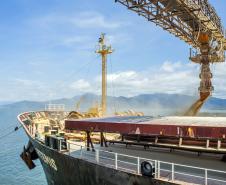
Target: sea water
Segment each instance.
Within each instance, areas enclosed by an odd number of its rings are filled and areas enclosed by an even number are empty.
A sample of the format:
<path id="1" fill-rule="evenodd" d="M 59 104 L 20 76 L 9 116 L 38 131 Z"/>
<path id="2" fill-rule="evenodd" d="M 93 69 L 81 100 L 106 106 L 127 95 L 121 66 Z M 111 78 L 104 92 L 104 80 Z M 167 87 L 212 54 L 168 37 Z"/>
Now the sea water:
<path id="1" fill-rule="evenodd" d="M 28 139 L 22 127 L 19 130 L 6 137 L 0 139 L 0 185 L 47 185 L 44 172 L 40 162 L 37 159 L 35 162 L 36 166 L 33 170 L 29 170 L 25 164 L 20 157 L 24 145 L 27 145 Z M 17 113 L 13 112 L 11 114 L 9 110 L 6 116 L 5 110 L 3 113 L 0 108 L 0 137 L 4 135 L 13 130 L 15 126 L 19 124 L 16 118 Z"/>

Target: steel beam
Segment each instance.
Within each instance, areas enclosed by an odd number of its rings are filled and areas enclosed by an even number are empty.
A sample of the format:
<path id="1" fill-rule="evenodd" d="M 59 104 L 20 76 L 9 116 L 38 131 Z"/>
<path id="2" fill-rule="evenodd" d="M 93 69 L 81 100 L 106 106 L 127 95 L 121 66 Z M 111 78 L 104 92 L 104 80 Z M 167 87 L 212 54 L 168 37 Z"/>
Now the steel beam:
<path id="1" fill-rule="evenodd" d="M 224 30 L 220 19 L 215 10 L 209 3 L 207 0 L 115 0 L 125 6 L 129 9 L 135 12 L 139 15 L 144 17 L 148 20 L 156 24 L 187 43 L 198 50 L 201 46 L 201 43 L 198 42 L 198 37 L 200 32 L 204 32 L 208 33 L 211 37 L 217 41 L 219 45 L 225 42 L 224 34 Z M 224 51 L 220 52 L 216 51 L 220 54 L 218 58 L 210 62 L 220 62 L 224 61 Z M 226 46 L 222 49 L 226 50 Z"/>

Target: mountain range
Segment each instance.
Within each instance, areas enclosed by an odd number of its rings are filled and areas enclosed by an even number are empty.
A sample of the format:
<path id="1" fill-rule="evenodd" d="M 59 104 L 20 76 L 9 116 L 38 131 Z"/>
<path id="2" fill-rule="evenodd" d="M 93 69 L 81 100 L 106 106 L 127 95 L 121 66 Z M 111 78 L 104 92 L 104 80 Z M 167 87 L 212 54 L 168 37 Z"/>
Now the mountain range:
<path id="1" fill-rule="evenodd" d="M 177 94 L 144 94 L 132 97 L 122 97 L 124 96 L 116 97 L 108 96 L 107 100 L 108 104 L 108 113 L 119 112 L 125 111 L 132 110 L 139 112 L 143 112 L 148 115 L 172 115 L 177 114 L 182 115 L 191 105 L 198 98 L 192 96 Z M 27 111 L 44 110 L 45 105 L 49 103 L 56 104 L 65 104 L 66 110 L 74 110 L 79 109 L 79 111 L 86 111 L 89 107 L 93 106 L 98 102 L 100 102 L 101 97 L 98 95 L 88 93 L 80 96 L 75 96 L 71 98 L 65 98 L 48 101 L 36 102 L 38 101 L 22 101 L 8 104 L 0 105 L 0 116 L 4 118 L 14 117 L 19 113 Z M 201 111 L 204 112 L 226 112 L 226 99 L 222 99 L 218 98 L 210 97 L 203 107 Z M 77 108 L 75 107 L 77 103 Z"/>

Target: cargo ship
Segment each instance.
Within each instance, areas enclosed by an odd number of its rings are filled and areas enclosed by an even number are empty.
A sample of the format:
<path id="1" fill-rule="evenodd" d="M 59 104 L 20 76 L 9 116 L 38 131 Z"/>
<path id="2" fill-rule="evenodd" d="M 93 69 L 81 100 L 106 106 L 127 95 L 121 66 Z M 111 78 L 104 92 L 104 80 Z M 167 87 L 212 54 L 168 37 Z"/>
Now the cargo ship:
<path id="1" fill-rule="evenodd" d="M 20 155 L 29 169 L 35 168 L 35 160 L 40 160 L 49 185 L 155 185 L 188 184 L 222 185 L 226 184 L 226 117 L 204 117 L 176 116 L 160 117 L 144 116 L 141 112 L 129 111 L 125 113 L 117 113 L 114 115 L 107 115 L 107 93 L 106 66 L 107 56 L 113 52 L 112 46 L 107 46 L 105 42 L 105 36 L 103 33 L 99 39 L 99 46 L 96 52 L 102 56 L 102 91 L 101 106 L 90 108 L 87 112 L 67 111 L 63 105 L 57 104 L 50 104 L 46 106 L 44 110 L 33 112 L 26 112 L 18 115 L 18 119 L 30 140 Z"/>

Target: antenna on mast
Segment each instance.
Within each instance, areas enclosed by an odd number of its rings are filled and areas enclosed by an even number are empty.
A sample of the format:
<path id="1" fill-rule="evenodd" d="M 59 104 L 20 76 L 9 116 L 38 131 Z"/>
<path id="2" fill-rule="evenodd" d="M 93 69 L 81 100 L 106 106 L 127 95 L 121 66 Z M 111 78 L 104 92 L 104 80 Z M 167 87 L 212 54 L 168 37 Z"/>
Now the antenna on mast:
<path id="1" fill-rule="evenodd" d="M 107 105 L 107 78 L 106 80 L 107 74 L 107 55 L 113 53 L 113 48 L 112 50 L 111 45 L 107 46 L 105 42 L 105 35 L 106 34 L 102 33 L 99 39 L 99 43 L 98 48 L 96 51 L 96 53 L 100 54 L 102 58 L 102 96 L 101 100 L 102 116 L 104 116 L 106 115 Z"/>

